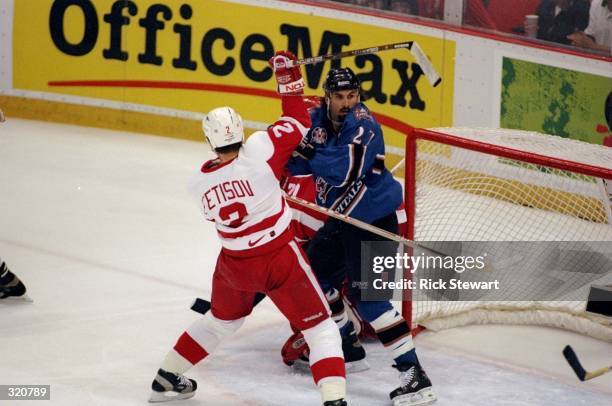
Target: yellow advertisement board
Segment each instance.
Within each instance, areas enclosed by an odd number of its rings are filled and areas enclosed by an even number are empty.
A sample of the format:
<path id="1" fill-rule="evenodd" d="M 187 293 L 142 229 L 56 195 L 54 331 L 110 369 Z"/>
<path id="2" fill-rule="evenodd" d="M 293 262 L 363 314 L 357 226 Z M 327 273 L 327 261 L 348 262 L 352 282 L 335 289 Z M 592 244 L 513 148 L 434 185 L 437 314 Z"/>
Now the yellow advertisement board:
<path id="1" fill-rule="evenodd" d="M 13 89 L 38 91 L 195 112 L 205 112 L 220 105 L 231 105 L 247 120 L 269 124 L 280 112 L 273 74 L 266 61 L 275 50 L 289 49 L 301 58 L 402 41 L 416 41 L 431 60 L 442 78 L 441 84 L 433 88 L 408 50 L 403 49 L 358 56 L 302 67 L 308 95 L 322 95 L 321 85 L 330 66 L 349 66 L 357 72 L 369 97 L 367 104 L 389 126 L 394 127 L 394 120 L 420 127 L 452 125 L 455 43 L 437 37 L 421 35 L 332 17 L 301 12 L 297 5 L 294 11 L 269 8 L 255 2 L 245 4 L 209 0 L 156 0 L 15 0 L 14 17 Z M 391 131 L 392 144 L 401 146 L 400 137 Z"/>

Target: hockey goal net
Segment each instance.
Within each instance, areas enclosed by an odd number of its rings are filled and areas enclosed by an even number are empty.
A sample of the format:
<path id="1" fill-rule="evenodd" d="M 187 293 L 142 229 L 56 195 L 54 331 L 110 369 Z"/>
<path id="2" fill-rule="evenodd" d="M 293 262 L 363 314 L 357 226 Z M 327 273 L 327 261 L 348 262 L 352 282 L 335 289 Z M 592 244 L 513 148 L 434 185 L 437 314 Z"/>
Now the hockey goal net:
<path id="1" fill-rule="evenodd" d="M 591 285 L 612 285 L 612 217 L 606 183 L 612 181 L 612 148 L 530 132 L 502 129 L 442 128 L 432 130 L 416 129 L 406 139 L 405 198 L 408 217 L 408 238 L 420 242 L 471 242 L 472 248 L 480 242 L 500 242 L 499 250 L 495 254 L 495 244 L 487 246 L 490 261 L 504 276 L 505 289 L 515 289 L 516 298 L 498 300 L 498 292 L 479 293 L 476 297 L 463 291 L 424 291 L 415 288 L 404 295 L 403 312 L 414 328 L 418 325 L 435 330 L 470 324 L 502 323 L 507 324 L 536 324 L 565 328 L 612 342 L 612 320 L 585 312 L 586 301 Z M 517 261 L 504 268 L 504 260 L 520 251 L 521 245 L 503 248 L 502 242 L 513 241 L 541 243 L 537 257 L 520 263 L 521 272 L 513 273 L 517 268 Z"/>

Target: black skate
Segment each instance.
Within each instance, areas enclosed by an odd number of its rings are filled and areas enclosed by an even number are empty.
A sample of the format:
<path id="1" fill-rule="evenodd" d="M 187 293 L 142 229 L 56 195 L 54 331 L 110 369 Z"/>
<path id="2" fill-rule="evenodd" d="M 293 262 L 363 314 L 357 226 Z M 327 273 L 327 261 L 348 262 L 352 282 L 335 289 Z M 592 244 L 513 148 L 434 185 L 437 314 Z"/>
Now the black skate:
<path id="1" fill-rule="evenodd" d="M 431 382 L 420 365 L 406 364 L 408 365 L 393 365 L 400 373 L 400 378 L 401 386 L 390 393 L 390 397 L 394 406 L 402 406 L 425 405 L 435 402 L 437 398 L 433 391 Z"/>
<path id="2" fill-rule="evenodd" d="M 347 336 L 342 338 L 342 347 L 345 363 L 346 373 L 354 373 L 368 370 L 370 367 L 366 359 L 365 360 L 366 355 L 365 351 L 356 333 L 353 328 L 352 333 Z"/>
<path id="3" fill-rule="evenodd" d="M 20 279 L 7 268 L 3 261 L 0 265 L 0 299 L 13 298 L 22 298 L 27 299 L 26 292 L 26 288 Z"/>
<path id="4" fill-rule="evenodd" d="M 152 392 L 149 401 L 152 403 L 183 399 L 187 399 L 193 397 L 197 388 L 197 384 L 195 380 L 186 378 L 185 376 L 159 369 L 155 378 L 152 384 Z"/>
<path id="5" fill-rule="evenodd" d="M 348 406 L 347 402 L 343 399 L 339 399 L 337 400 L 324 402 L 323 406 Z"/>

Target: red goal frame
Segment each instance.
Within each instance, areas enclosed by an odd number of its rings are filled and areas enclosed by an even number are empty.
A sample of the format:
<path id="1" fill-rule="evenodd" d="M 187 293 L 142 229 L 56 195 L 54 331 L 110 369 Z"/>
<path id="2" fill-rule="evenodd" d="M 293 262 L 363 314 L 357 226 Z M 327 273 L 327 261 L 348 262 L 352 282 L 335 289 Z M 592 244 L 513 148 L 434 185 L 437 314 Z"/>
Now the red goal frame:
<path id="1" fill-rule="evenodd" d="M 405 238 L 414 241 L 415 235 L 415 223 L 416 205 L 415 201 L 416 191 L 416 168 L 417 140 L 426 140 L 496 156 L 572 172 L 605 179 L 612 179 L 612 167 L 610 169 L 525 151 L 474 140 L 427 129 L 411 128 L 406 132 L 405 147 L 405 169 L 404 176 L 405 182 L 404 197 L 407 219 Z M 412 313 L 412 291 L 404 290 L 402 306 L 402 313 L 409 325 L 416 328 L 416 334 L 421 329 L 417 326 L 413 326 Z M 410 278 L 412 274 L 408 273 L 403 277 Z"/>

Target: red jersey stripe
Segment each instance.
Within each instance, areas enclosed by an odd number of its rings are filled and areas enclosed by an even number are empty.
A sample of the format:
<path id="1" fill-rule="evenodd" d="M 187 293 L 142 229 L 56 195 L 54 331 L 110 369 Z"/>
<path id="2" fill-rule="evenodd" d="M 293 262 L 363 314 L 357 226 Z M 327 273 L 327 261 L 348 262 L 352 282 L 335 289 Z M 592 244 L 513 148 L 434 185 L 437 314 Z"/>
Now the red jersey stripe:
<path id="1" fill-rule="evenodd" d="M 275 226 L 278 220 L 283 214 L 285 210 L 285 200 L 283 197 L 281 210 L 276 214 L 272 216 L 266 218 L 260 222 L 255 224 L 240 231 L 234 232 L 225 232 L 217 229 L 219 236 L 225 238 L 229 239 L 233 239 L 242 237 L 256 233 Z"/>

